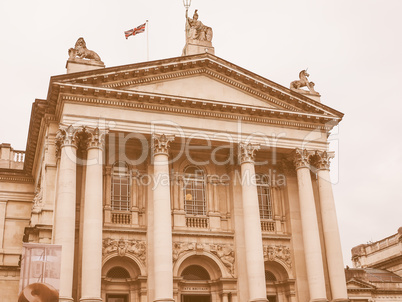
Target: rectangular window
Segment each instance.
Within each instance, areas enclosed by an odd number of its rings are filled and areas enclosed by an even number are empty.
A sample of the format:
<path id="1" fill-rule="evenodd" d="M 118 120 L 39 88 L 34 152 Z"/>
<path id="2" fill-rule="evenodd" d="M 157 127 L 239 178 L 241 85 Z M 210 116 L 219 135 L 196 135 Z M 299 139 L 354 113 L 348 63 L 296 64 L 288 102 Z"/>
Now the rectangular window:
<path id="1" fill-rule="evenodd" d="M 123 163 L 119 163 L 113 167 L 112 174 L 112 193 L 111 204 L 112 210 L 125 211 L 130 211 L 130 177 L 127 166 Z M 124 164 L 124 166 L 121 165 Z"/>

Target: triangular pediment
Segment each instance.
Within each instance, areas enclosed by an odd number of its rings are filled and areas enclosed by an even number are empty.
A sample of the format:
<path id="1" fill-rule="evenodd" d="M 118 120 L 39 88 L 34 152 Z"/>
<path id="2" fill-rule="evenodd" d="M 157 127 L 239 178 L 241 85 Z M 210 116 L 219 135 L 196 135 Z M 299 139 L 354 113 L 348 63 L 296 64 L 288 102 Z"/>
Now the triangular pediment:
<path id="1" fill-rule="evenodd" d="M 370 290 L 375 289 L 375 286 L 371 285 L 371 284 L 356 278 L 353 278 L 346 282 L 348 290 L 349 289 Z"/>
<path id="2" fill-rule="evenodd" d="M 339 122 L 342 118 L 343 114 L 327 106 L 240 67 L 213 55 L 205 53 L 200 55 L 186 56 L 101 69 L 58 76 L 52 79 L 58 82 L 127 91 L 154 93 L 163 95 L 178 96 L 215 101 L 231 104 L 253 106 L 261 108 L 282 110 L 286 112 L 299 112 L 303 114 L 312 114 L 331 118 Z"/>
<path id="3" fill-rule="evenodd" d="M 204 74 L 199 75 L 173 79 L 168 81 L 164 81 L 149 83 L 141 83 L 137 85 L 125 88 L 133 91 L 155 93 L 200 99 L 222 102 L 230 104 L 243 105 L 262 107 L 273 109 L 288 109 L 281 106 L 247 93 L 231 85 L 219 81 Z"/>

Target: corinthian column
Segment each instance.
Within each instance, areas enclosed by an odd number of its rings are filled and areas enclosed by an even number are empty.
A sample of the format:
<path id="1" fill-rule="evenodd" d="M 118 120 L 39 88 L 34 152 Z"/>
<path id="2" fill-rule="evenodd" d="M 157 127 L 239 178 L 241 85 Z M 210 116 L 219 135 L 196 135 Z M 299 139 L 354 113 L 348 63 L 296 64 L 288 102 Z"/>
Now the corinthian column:
<path id="1" fill-rule="evenodd" d="M 300 208 L 305 257 L 310 296 L 310 301 L 327 301 L 326 294 L 324 272 L 321 251 L 320 238 L 315 204 L 309 166 L 309 161 L 313 153 L 303 149 L 296 149 L 294 161 L 296 165 Z"/>
<path id="2" fill-rule="evenodd" d="M 267 301 L 266 296 L 266 288 L 264 262 L 262 238 L 260 218 L 259 207 L 254 164 L 255 152 L 260 148 L 258 145 L 241 143 L 239 146 L 240 156 L 242 183 L 242 196 L 244 223 L 244 232 L 245 236 L 247 277 L 249 289 L 249 301 L 257 302 Z"/>
<path id="3" fill-rule="evenodd" d="M 153 134 L 152 138 L 153 154 L 154 181 L 153 202 L 154 226 L 153 243 L 154 249 L 153 256 L 154 264 L 155 292 L 154 301 L 163 302 L 174 301 L 173 296 L 172 246 L 172 231 L 171 216 L 170 185 L 169 176 L 168 153 L 170 142 L 174 140 L 174 136 L 170 136 Z"/>
<path id="4" fill-rule="evenodd" d="M 54 243 L 62 246 L 60 284 L 59 301 L 73 301 L 72 296 L 73 273 L 74 263 L 75 224 L 76 204 L 76 156 L 78 141 L 77 133 L 79 129 L 72 127 L 60 126 L 56 139 L 57 151 L 60 155 L 59 166 L 59 175 L 57 185 L 56 207 L 55 218 L 55 228 Z"/>
<path id="5" fill-rule="evenodd" d="M 320 203 L 323 229 L 328 268 L 332 297 L 333 301 L 348 301 L 343 259 L 338 225 L 335 205 L 329 171 L 330 164 L 330 160 L 335 155 L 322 151 L 317 151 L 315 156 L 318 170 L 317 172 L 319 189 Z"/>
<path id="6" fill-rule="evenodd" d="M 84 131 L 87 133 L 87 165 L 86 170 L 84 212 L 83 223 L 82 268 L 82 288 L 80 301 L 93 302 L 98 301 L 102 301 L 101 294 L 101 280 L 102 258 L 102 209 L 103 199 L 102 195 L 103 191 L 102 185 L 103 173 L 103 157 L 104 139 L 106 132 L 97 128 Z"/>

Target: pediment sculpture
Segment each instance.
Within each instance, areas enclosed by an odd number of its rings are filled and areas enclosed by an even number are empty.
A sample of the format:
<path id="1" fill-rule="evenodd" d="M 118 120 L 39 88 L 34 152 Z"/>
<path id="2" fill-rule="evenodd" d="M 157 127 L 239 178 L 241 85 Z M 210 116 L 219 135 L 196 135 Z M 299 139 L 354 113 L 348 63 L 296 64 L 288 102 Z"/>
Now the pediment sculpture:
<path id="1" fill-rule="evenodd" d="M 315 86 L 314 82 L 310 82 L 308 79 L 309 75 L 307 72 L 307 69 L 305 70 L 300 71 L 299 76 L 299 80 L 293 81 L 290 84 L 290 89 L 300 92 L 308 92 L 305 90 L 299 88 L 303 87 L 307 87 L 309 90 L 310 94 L 319 95 L 319 93 L 315 91 L 314 86 Z"/>
<path id="2" fill-rule="evenodd" d="M 100 57 L 95 51 L 91 50 L 90 50 L 86 47 L 86 43 L 84 39 L 85 38 L 80 37 L 75 44 L 75 48 L 70 48 L 68 52 L 69 54 L 69 58 L 70 60 L 79 59 L 86 59 L 99 62 L 102 62 Z"/>
<path id="3" fill-rule="evenodd" d="M 194 13 L 193 18 L 189 18 L 186 14 L 186 29 L 187 39 L 190 39 L 198 41 L 203 41 L 210 42 L 212 41 L 213 33 L 212 28 L 205 25 L 197 18 L 199 17 L 197 12 L 197 8 Z"/>

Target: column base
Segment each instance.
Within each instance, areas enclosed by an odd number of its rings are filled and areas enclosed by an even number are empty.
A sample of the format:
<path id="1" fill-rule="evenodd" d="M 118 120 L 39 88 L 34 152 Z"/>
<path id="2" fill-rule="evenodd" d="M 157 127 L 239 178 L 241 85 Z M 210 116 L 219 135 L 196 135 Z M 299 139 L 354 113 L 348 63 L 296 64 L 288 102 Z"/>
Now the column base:
<path id="1" fill-rule="evenodd" d="M 74 302 L 74 299 L 70 297 L 59 297 L 59 302 Z"/>
<path id="2" fill-rule="evenodd" d="M 171 298 L 161 298 L 153 300 L 153 302 L 174 302 L 175 300 Z"/>
<path id="3" fill-rule="evenodd" d="M 102 298 L 98 298 L 90 297 L 88 298 L 82 298 L 78 301 L 83 302 L 102 302 Z"/>
<path id="4" fill-rule="evenodd" d="M 316 299 L 311 299 L 310 302 L 328 302 L 328 299 L 324 298 L 320 298 Z"/>
<path id="5" fill-rule="evenodd" d="M 347 298 L 339 298 L 331 300 L 331 302 L 347 302 L 351 301 Z"/>
<path id="6" fill-rule="evenodd" d="M 249 302 L 267 302 L 269 301 L 265 298 L 259 298 L 255 299 L 249 300 Z"/>

